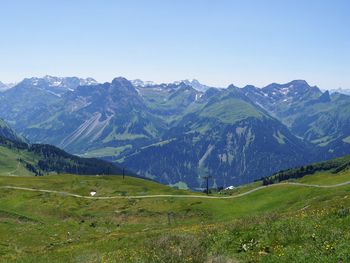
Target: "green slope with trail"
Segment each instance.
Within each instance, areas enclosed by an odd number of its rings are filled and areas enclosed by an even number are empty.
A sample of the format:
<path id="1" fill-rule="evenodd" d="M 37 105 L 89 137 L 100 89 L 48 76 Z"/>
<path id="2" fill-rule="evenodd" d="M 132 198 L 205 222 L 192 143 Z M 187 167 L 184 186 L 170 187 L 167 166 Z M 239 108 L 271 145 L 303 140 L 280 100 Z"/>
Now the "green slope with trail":
<path id="1" fill-rule="evenodd" d="M 347 168 L 336 173 L 327 169 L 292 180 L 263 187 L 262 181 L 230 190 L 214 194 L 208 198 L 203 194 L 174 189 L 157 183 L 132 177 L 59 175 L 42 177 L 0 176 L 0 257 L 3 262 L 336 262 L 341 259 L 345 262 L 350 260 L 348 245 L 350 241 L 350 197 L 350 172 Z M 90 191 L 96 191 L 96 197 L 90 197 Z"/>

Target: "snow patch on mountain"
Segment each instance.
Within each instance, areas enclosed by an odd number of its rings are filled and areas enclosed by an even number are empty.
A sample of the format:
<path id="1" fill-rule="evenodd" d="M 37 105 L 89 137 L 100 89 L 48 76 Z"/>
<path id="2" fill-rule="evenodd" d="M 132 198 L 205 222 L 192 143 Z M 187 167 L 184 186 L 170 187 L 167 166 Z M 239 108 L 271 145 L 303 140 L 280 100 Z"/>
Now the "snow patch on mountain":
<path id="1" fill-rule="evenodd" d="M 129 80 L 132 84 L 133 86 L 138 87 L 144 87 L 156 85 L 158 84 L 152 81 L 144 81 L 140 79 L 135 79 L 133 80 Z"/>
<path id="2" fill-rule="evenodd" d="M 7 90 L 8 89 L 9 89 L 8 85 L 1 82 L 0 83 L 0 92 L 3 91 Z"/>
<path id="3" fill-rule="evenodd" d="M 204 92 L 212 87 L 206 85 L 199 82 L 198 80 L 194 79 L 185 79 L 187 80 L 175 81 L 174 84 L 178 84 L 183 83 L 190 86 L 198 91 Z"/>
<path id="4" fill-rule="evenodd" d="M 180 85 L 181 83 L 185 83 L 183 84 L 190 86 L 198 91 L 203 92 L 213 87 L 208 86 L 199 82 L 198 80 L 194 79 L 187 79 L 183 80 L 175 81 L 171 83 L 167 83 L 159 84 L 155 82 L 151 81 L 144 81 L 140 79 L 129 80 L 135 87 L 143 87 L 160 86 L 164 84 L 165 86 L 173 84 L 176 85 Z"/>

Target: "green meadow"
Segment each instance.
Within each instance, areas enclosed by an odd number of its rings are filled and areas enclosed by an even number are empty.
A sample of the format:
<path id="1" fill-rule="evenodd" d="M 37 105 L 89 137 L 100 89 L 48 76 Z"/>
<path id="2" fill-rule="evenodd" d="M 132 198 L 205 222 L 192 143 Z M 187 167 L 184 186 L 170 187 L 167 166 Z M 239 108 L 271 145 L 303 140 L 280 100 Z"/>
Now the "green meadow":
<path id="1" fill-rule="evenodd" d="M 322 188 L 283 184 L 273 185 L 239 197 L 207 199 L 204 194 L 174 189 L 154 182 L 131 177 L 113 176 L 95 176 L 53 175 L 40 177 L 12 176 L 2 175 L 0 179 L 0 262 L 339 262 L 350 262 L 350 236 L 349 195 L 350 185 L 331 188 Z M 322 172 L 296 180 L 310 184 L 329 185 L 350 180 L 349 169 L 339 173 Z M 261 186 L 261 181 L 256 183 L 211 195 L 217 197 L 232 197 Z M 3 188 L 6 186 L 22 187 L 57 191 L 60 193 L 52 193 Z M 88 197 L 91 191 L 96 191 L 95 197 L 117 197 L 110 199 L 83 198 L 68 196 L 66 192 Z M 182 195 L 178 197 L 165 197 L 135 198 L 135 196 L 158 195 Z"/>

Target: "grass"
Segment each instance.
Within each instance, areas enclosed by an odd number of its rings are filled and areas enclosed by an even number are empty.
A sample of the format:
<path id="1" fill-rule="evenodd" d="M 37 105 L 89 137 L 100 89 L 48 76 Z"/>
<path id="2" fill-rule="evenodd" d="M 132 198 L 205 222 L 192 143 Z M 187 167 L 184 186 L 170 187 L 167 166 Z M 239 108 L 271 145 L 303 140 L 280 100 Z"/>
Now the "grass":
<path id="1" fill-rule="evenodd" d="M 318 172 L 313 175 L 309 175 L 305 176 L 302 178 L 298 179 L 298 182 L 310 184 L 329 185 L 341 183 L 346 181 L 350 181 L 350 174 L 348 170 L 346 170 L 338 173 Z"/>
<path id="2" fill-rule="evenodd" d="M 113 156 L 117 156 L 126 150 L 132 148 L 132 145 L 128 144 L 128 145 L 117 147 L 106 147 L 98 149 L 90 150 L 87 152 L 81 155 L 81 157 L 89 158 L 94 157 L 99 157 Z"/>
<path id="3" fill-rule="evenodd" d="M 251 117 L 261 118 L 262 114 L 256 110 L 253 106 L 239 99 L 233 98 L 229 98 L 222 101 L 214 103 L 205 107 L 200 113 L 199 115 L 203 117 L 208 117 L 215 118 L 219 119 L 222 123 L 232 124 L 246 118 Z"/>
<path id="4" fill-rule="evenodd" d="M 345 263 L 350 260 L 348 245 L 350 241 L 349 185 L 328 189 L 291 185 L 275 185 L 238 198 L 225 199 L 176 198 L 170 197 L 143 199 L 121 199 L 99 200 L 83 199 L 56 194 L 5 189 L 0 190 L 0 262 L 336 262 L 341 258 Z M 29 177 L 0 176 L 0 186 L 8 185 L 65 191 L 87 196 L 91 190 L 96 190 L 98 196 L 119 195 L 178 194 L 190 195 L 194 192 L 178 190 L 150 181 L 127 177 L 123 180 L 121 176 L 95 176 L 55 175 L 57 176 Z M 336 175 L 325 172 L 302 178 L 296 181 L 313 184 L 332 184 L 348 181 L 350 177 L 350 171 L 346 170 Z M 226 192 L 225 196 L 242 193 L 261 186 L 261 181 Z"/>
<path id="5" fill-rule="evenodd" d="M 115 196 L 119 195 L 123 196 L 130 195 L 140 195 L 163 194 L 193 194 L 190 192 L 184 191 L 180 191 L 152 181 L 144 180 L 132 177 L 125 176 L 125 180 L 120 176 L 89 176 L 67 175 L 49 175 L 51 176 L 37 177 L 30 177 L 23 179 L 23 177 L 18 176 L 14 177 L 0 176 L 0 186 L 10 185 L 12 186 L 59 191 L 73 193 L 88 196 L 91 190 L 96 191 L 96 196 Z"/>
<path id="6" fill-rule="evenodd" d="M 20 158 L 23 159 L 30 161 L 34 161 L 36 157 L 31 153 L 27 151 L 14 151 L 16 150 L 5 148 L 7 147 L 0 146 L 0 175 L 9 175 L 22 174 L 20 175 L 25 176 L 34 175 L 28 171 L 19 160 Z"/>

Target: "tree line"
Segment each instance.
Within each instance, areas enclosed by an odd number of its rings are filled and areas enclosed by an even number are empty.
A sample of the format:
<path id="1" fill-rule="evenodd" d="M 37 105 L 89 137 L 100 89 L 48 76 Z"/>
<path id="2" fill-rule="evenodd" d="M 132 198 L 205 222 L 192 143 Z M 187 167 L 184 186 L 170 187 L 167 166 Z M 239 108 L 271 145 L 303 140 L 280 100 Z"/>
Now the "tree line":
<path id="1" fill-rule="evenodd" d="M 90 175 L 103 175 L 122 174 L 122 168 L 109 162 L 100 159 L 92 158 L 82 158 L 68 153 L 54 146 L 45 144 L 29 144 L 22 142 L 11 140 L 0 135 L 0 145 L 17 152 L 26 151 L 33 154 L 33 159 L 29 161 L 22 158 L 16 159 L 25 165 L 24 166 L 27 170 L 38 176 L 45 175 L 43 174 L 53 172 L 62 173 L 66 173 Z M 130 172 L 126 170 L 125 174 L 130 175 L 134 175 Z"/>
<path id="2" fill-rule="evenodd" d="M 291 179 L 297 179 L 302 177 L 306 175 L 310 175 L 322 171 L 330 171 L 333 173 L 338 173 L 346 169 L 349 169 L 350 165 L 350 156 L 329 161 L 314 164 L 305 166 L 302 166 L 298 168 L 294 168 L 278 172 L 269 177 L 262 178 L 263 185 L 268 185 Z"/>

